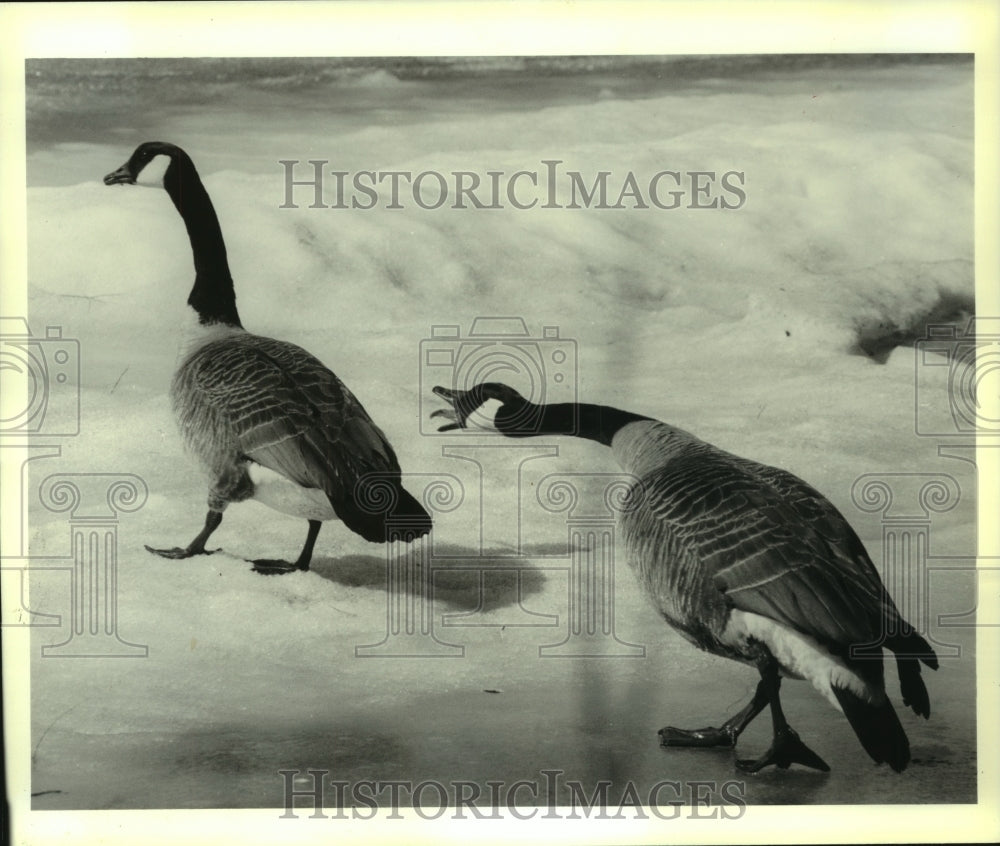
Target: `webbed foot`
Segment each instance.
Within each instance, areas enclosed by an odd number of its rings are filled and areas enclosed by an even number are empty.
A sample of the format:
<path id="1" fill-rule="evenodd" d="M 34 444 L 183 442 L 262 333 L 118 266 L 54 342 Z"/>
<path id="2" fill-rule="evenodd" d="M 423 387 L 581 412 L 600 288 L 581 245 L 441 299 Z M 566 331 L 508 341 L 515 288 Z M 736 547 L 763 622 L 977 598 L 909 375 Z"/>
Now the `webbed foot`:
<path id="1" fill-rule="evenodd" d="M 176 547 L 168 549 L 162 549 L 154 548 L 148 545 L 144 545 L 147 551 L 168 559 L 178 560 L 193 557 L 196 555 L 209 555 L 222 550 L 219 549 L 209 550 L 202 548 L 184 548 Z"/>
<path id="2" fill-rule="evenodd" d="M 668 726 L 659 730 L 660 745 L 666 747 L 734 747 L 736 742 L 736 735 L 730 730 L 725 728 L 709 727 L 692 730 L 686 730 Z"/>
<path id="3" fill-rule="evenodd" d="M 786 770 L 791 764 L 796 763 L 829 773 L 830 768 L 821 758 L 804 744 L 794 730 L 789 727 L 776 732 L 772 745 L 764 755 L 756 760 L 741 759 L 736 761 L 737 770 L 748 773 L 755 773 L 770 765 L 774 765 Z"/>
<path id="4" fill-rule="evenodd" d="M 298 571 L 308 571 L 308 564 L 303 565 L 278 559 L 258 559 L 253 561 L 253 571 L 262 575 L 281 575 Z"/>

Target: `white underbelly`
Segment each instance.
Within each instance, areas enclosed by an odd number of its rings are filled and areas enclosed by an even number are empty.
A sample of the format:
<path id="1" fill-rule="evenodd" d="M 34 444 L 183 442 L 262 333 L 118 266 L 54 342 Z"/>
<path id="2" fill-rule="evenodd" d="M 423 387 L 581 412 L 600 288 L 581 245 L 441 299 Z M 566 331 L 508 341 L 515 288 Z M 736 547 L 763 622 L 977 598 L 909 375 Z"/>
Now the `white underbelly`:
<path id="1" fill-rule="evenodd" d="M 279 512 L 309 520 L 326 521 L 337 518 L 325 493 L 319 489 L 303 487 L 261 465 L 251 463 L 247 469 L 254 486 L 254 499 Z"/>
<path id="2" fill-rule="evenodd" d="M 846 665 L 840 658 L 833 655 L 813 638 L 764 616 L 735 609 L 720 639 L 723 643 L 737 649 L 745 649 L 749 638 L 765 644 L 781 667 L 782 675 L 793 678 L 806 679 L 838 710 L 843 710 L 832 688 L 837 687 L 850 691 L 865 701 L 877 704 L 884 696 L 883 692 L 869 688 L 865 681 Z"/>

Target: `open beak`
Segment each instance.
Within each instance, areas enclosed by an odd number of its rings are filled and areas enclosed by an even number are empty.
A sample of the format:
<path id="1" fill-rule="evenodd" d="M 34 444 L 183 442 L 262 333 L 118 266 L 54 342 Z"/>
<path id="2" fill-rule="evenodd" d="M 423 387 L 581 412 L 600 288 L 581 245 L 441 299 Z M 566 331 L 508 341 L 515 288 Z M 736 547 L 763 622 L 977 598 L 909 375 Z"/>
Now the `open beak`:
<path id="1" fill-rule="evenodd" d="M 451 407 L 434 411 L 430 416 L 443 418 L 450 422 L 440 426 L 437 430 L 443 432 L 466 427 L 467 418 L 481 403 L 471 404 L 475 401 L 469 397 L 471 392 L 448 389 L 440 386 L 436 386 L 432 389 L 434 394 L 447 401 Z"/>
<path id="2" fill-rule="evenodd" d="M 127 163 L 116 170 L 103 177 L 104 185 L 127 184 L 135 184 L 135 177 L 131 172 Z"/>

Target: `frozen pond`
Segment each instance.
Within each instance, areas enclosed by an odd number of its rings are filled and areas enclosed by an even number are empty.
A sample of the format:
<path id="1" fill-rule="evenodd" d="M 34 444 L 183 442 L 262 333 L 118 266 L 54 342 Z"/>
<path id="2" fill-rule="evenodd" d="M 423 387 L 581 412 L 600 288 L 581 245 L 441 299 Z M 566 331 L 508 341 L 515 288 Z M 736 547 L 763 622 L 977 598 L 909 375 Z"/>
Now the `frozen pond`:
<path id="1" fill-rule="evenodd" d="M 30 465 L 30 555 L 44 558 L 31 581 L 31 610 L 62 616 L 62 625 L 35 630 L 32 652 L 32 787 L 35 809 L 281 808 L 287 771 L 321 770 L 351 786 L 366 780 L 468 782 L 489 802 L 491 782 L 527 782 L 519 800 L 567 804 L 573 780 L 590 792 L 604 780 L 614 808 L 632 784 L 642 801 L 661 781 L 713 783 L 711 802 L 734 780 L 746 804 L 961 803 L 976 801 L 975 630 L 938 621 L 975 608 L 975 471 L 971 462 L 938 456 L 935 440 L 917 434 L 915 413 L 949 420 L 939 372 L 916 389 L 913 342 L 934 321 L 964 326 L 973 309 L 973 66 L 962 61 L 814 61 L 804 58 L 766 63 L 750 60 L 493 62 L 123 62 L 32 61 L 28 65 L 29 320 L 36 335 L 52 324 L 81 345 L 80 433 Z M 911 743 L 913 763 L 901 776 L 871 763 L 845 720 L 805 683 L 787 681 L 781 690 L 790 724 L 833 768 L 828 775 L 796 767 L 740 777 L 730 750 L 661 749 L 659 727 L 716 725 L 749 701 L 758 677 L 751 669 L 698 652 L 664 625 L 635 585 L 620 548 L 614 556 L 613 634 L 598 638 L 605 657 L 560 656 L 578 597 L 565 513 L 547 513 L 535 495 L 549 474 L 616 473 L 610 453 L 592 443 L 541 439 L 500 448 L 490 437 L 429 435 L 430 387 L 443 377 L 424 354 L 426 343 L 458 344 L 433 328 L 455 326 L 466 339 L 476 317 L 522 317 L 535 344 L 525 360 L 544 374 L 552 349 L 570 362 L 556 390 L 667 420 L 733 452 L 792 470 L 826 494 L 853 524 L 881 569 L 886 514 L 860 508 L 851 488 L 866 473 L 888 479 L 902 502 L 916 473 L 951 477 L 954 503 L 927 515 L 933 580 L 902 598 L 903 573 L 888 582 L 899 604 L 938 644 L 942 669 L 924 673 L 933 708 L 927 722 L 903 708 L 890 661 L 887 684 Z M 163 192 L 100 184 L 144 139 L 177 142 L 197 163 L 220 216 L 245 326 L 307 347 L 342 378 L 388 435 L 415 486 L 447 475 L 462 503 L 441 512 L 413 587 L 387 592 L 387 553 L 332 523 L 322 529 L 312 571 L 273 579 L 251 573 L 246 558 L 295 555 L 306 527 L 255 504 L 231 507 L 213 541 L 225 551 L 188 561 L 164 561 L 142 548 L 188 543 L 204 519 L 205 485 L 180 446 L 166 396 L 193 272 L 184 228 Z M 605 170 L 615 200 L 630 171 L 644 192 L 656 172 L 741 173 L 745 201 L 732 209 L 642 208 L 630 200 L 618 209 L 424 208 L 404 191 L 402 209 L 388 208 L 385 190 L 373 209 L 310 208 L 312 187 L 295 187 L 288 209 L 283 159 L 305 180 L 312 159 L 335 171 L 476 172 L 548 174 L 546 160 L 592 181 Z M 68 515 L 44 509 L 35 490 L 52 474 L 133 473 L 149 488 L 144 506 L 117 523 L 117 634 L 149 650 L 146 657 L 73 659 L 40 653 L 70 635 Z M 401 618 L 423 631 L 409 657 L 393 656 L 389 628 Z M 766 713 L 740 738 L 740 757 L 757 757 L 771 741 Z M 605 479 L 576 479 L 582 502 L 599 501 Z M 576 549 L 583 559 L 609 523 L 598 513 L 596 536 Z"/>

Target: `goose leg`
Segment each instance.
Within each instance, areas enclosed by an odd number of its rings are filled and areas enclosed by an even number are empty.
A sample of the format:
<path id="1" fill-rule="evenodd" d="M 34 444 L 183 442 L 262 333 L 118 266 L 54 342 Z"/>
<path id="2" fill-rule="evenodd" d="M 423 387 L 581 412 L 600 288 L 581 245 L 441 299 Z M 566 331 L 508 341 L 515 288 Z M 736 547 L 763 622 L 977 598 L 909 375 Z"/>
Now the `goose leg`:
<path id="1" fill-rule="evenodd" d="M 170 549 L 157 549 L 145 544 L 145 549 L 162 557 L 173 559 L 182 559 L 203 554 L 212 554 L 215 550 L 205 550 L 205 544 L 209 537 L 222 522 L 222 512 L 209 509 L 203 529 L 186 548 L 175 547 Z"/>
<path id="2" fill-rule="evenodd" d="M 276 559 L 259 559 L 253 561 L 255 572 L 265 575 L 279 575 L 299 570 L 308 571 L 315 543 L 322 525 L 320 521 L 309 520 L 309 527 L 307 537 L 303 548 L 297 560 L 293 563 Z"/>
<path id="3" fill-rule="evenodd" d="M 773 662 L 769 662 L 761 671 L 762 679 L 760 687 L 764 687 L 771 706 L 774 737 L 771 747 L 757 760 L 737 760 L 737 768 L 744 772 L 755 773 L 772 764 L 786 770 L 793 762 L 826 772 L 830 769 L 828 765 L 802 742 L 796 732 L 789 726 L 781 708 L 779 696 L 780 678 L 777 667 Z"/>
<path id="4" fill-rule="evenodd" d="M 759 683 L 752 699 L 745 708 L 718 727 L 709 727 L 692 730 L 686 730 L 668 726 L 659 730 L 660 742 L 661 746 L 706 747 L 734 747 L 739 736 L 749 723 L 760 713 L 770 700 L 767 686 L 763 678 Z"/>

